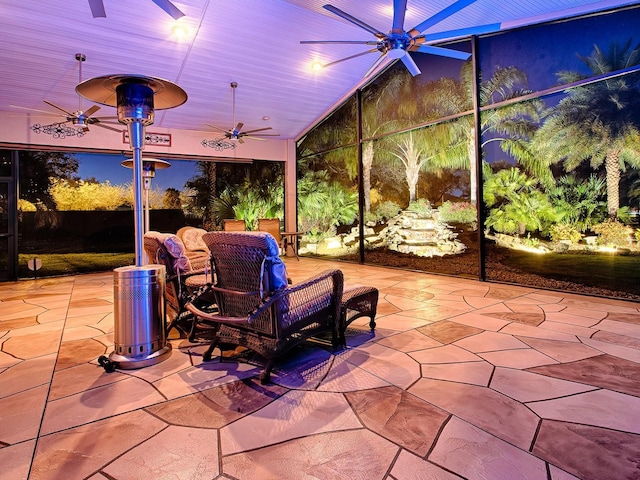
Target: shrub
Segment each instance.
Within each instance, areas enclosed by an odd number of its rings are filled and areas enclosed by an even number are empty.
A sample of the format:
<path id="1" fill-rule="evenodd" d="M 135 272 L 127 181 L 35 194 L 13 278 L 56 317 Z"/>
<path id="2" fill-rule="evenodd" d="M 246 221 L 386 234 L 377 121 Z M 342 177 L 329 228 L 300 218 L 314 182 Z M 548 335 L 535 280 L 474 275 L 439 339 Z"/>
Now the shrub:
<path id="1" fill-rule="evenodd" d="M 597 242 L 599 245 L 614 246 L 629 246 L 630 236 L 633 232 L 632 228 L 625 225 L 615 220 L 610 219 L 593 226 L 592 229 L 598 236 Z"/>
<path id="2" fill-rule="evenodd" d="M 444 222 L 472 224 L 477 221 L 477 212 L 475 207 L 468 202 L 457 202 L 445 201 L 438 209 L 440 220 Z"/>
<path id="3" fill-rule="evenodd" d="M 386 221 L 396 216 L 401 211 L 401 207 L 395 202 L 391 201 L 385 201 L 380 203 L 375 210 L 375 215 L 378 221 Z"/>
<path id="4" fill-rule="evenodd" d="M 554 225 L 550 227 L 549 232 L 552 241 L 557 242 L 561 240 L 570 240 L 571 242 L 576 243 L 580 241 L 583 235 L 577 230 L 577 228 L 569 224 L 564 223 L 554 224 Z"/>
<path id="5" fill-rule="evenodd" d="M 407 209 L 408 211 L 415 212 L 425 218 L 431 218 L 433 214 L 433 209 L 429 201 L 425 199 L 420 199 L 410 203 Z"/>

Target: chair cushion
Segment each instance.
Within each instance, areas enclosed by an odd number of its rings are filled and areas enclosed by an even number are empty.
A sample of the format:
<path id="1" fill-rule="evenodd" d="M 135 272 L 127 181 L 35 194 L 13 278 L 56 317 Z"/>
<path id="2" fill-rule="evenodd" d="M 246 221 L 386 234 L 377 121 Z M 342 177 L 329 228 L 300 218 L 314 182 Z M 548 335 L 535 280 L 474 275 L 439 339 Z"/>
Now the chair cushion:
<path id="1" fill-rule="evenodd" d="M 182 235 L 182 240 L 186 249 L 189 251 L 196 251 L 209 252 L 208 248 L 202 237 L 206 232 L 206 230 L 199 228 L 193 228 L 185 229 Z"/>
<path id="2" fill-rule="evenodd" d="M 265 238 L 268 254 L 267 258 L 265 260 L 265 268 L 268 273 L 269 286 L 271 291 L 277 291 L 287 287 L 288 285 L 288 277 L 286 267 L 279 256 L 280 251 L 279 246 L 272 234 L 265 233 Z"/>
<path id="3" fill-rule="evenodd" d="M 173 260 L 172 263 L 175 271 L 184 273 L 192 270 L 192 265 L 186 253 L 185 247 L 183 243 L 177 235 L 167 233 L 158 235 Z"/>

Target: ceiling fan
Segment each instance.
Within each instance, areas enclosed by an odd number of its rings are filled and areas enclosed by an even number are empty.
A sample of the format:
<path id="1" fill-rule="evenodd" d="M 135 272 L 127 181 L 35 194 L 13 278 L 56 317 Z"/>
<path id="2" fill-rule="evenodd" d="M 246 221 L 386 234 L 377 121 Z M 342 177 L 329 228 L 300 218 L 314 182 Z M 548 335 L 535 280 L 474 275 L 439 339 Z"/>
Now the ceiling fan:
<path id="1" fill-rule="evenodd" d="M 244 139 L 248 139 L 266 141 L 266 139 L 259 137 L 272 136 L 279 136 L 279 134 L 274 134 L 258 133 L 264 131 L 271 130 L 273 127 L 266 127 L 252 130 L 242 131 L 244 124 L 240 122 L 236 123 L 236 110 L 235 106 L 236 104 L 235 91 L 238 86 L 237 82 L 231 82 L 230 84 L 232 91 L 232 98 L 233 105 L 232 109 L 233 115 L 233 125 L 236 126 L 228 130 L 208 124 L 206 125 L 224 134 L 227 139 L 232 140 L 236 140 L 240 143 L 244 143 Z"/>
<path id="2" fill-rule="evenodd" d="M 120 124 L 116 122 L 105 122 L 105 120 L 117 120 L 118 116 L 100 118 L 92 116 L 101 108 L 97 105 L 93 105 L 86 110 L 82 110 L 82 99 L 79 95 L 78 111 L 72 112 L 44 99 L 44 103 L 58 110 L 63 113 L 59 113 L 12 105 L 11 107 L 43 113 L 49 115 L 62 117 L 65 119 L 62 123 L 70 122 L 74 125 L 80 126 L 84 132 L 89 131 L 89 126 L 93 125 L 110 130 L 118 132 L 123 130 L 106 125 L 104 123 L 110 123 L 114 125 Z M 86 56 L 81 53 L 76 53 L 75 58 L 79 64 L 79 84 L 82 80 L 82 62 L 86 61 Z"/>
<path id="3" fill-rule="evenodd" d="M 325 4 L 323 8 L 348 21 L 374 35 L 377 40 L 363 41 L 301 41 L 300 44 L 358 44 L 369 45 L 375 47 L 363 52 L 323 65 L 326 67 L 370 53 L 380 52 L 380 56 L 363 76 L 368 77 L 387 59 L 400 59 L 413 76 L 419 75 L 421 71 L 408 52 L 416 52 L 425 53 L 463 60 L 467 60 L 471 54 L 451 49 L 429 45 L 428 42 L 494 31 L 500 29 L 500 24 L 484 25 L 434 34 L 421 34 L 426 30 L 478 0 L 459 0 L 409 30 L 403 30 L 407 4 L 407 0 L 394 0 L 393 20 L 392 27 L 389 33 L 384 33 L 330 4 Z"/>
<path id="4" fill-rule="evenodd" d="M 185 15 L 169 0 L 152 0 L 153 2 L 176 20 L 177 20 Z M 88 0 L 89 4 L 93 17 L 93 18 L 106 17 L 106 14 L 103 2 L 103 0 Z"/>

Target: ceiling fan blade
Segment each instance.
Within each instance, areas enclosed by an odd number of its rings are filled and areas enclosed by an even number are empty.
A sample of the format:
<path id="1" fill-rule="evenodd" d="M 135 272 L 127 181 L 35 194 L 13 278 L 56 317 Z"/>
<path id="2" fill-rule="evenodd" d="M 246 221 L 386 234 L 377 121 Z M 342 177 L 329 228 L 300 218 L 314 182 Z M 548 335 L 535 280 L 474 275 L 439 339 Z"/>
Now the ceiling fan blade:
<path id="1" fill-rule="evenodd" d="M 499 31 L 501 27 L 501 23 L 496 23 L 492 24 L 489 24 L 472 27 L 464 28 L 429 34 L 419 35 L 413 39 L 417 45 L 422 43 L 454 38 L 459 37 L 464 37 L 473 35 L 477 35 Z"/>
<path id="2" fill-rule="evenodd" d="M 234 130 L 235 131 L 241 132 L 239 131 L 241 131 L 243 126 L 244 126 L 244 124 L 240 122 L 239 121 Z"/>
<path id="3" fill-rule="evenodd" d="M 103 1 L 101 0 L 88 0 L 89 5 L 92 13 L 93 18 L 102 18 L 106 17 L 106 13 L 104 7 Z"/>
<path id="4" fill-rule="evenodd" d="M 411 51 L 416 51 L 420 53 L 424 53 L 436 55 L 461 60 L 466 60 L 472 55 L 469 53 L 446 48 L 433 46 L 429 45 L 421 45 L 416 49 Z"/>
<path id="5" fill-rule="evenodd" d="M 322 66 L 323 68 L 331 66 L 354 58 L 378 51 L 377 48 L 375 48 L 347 57 L 325 64 Z"/>
<path id="6" fill-rule="evenodd" d="M 355 44 L 372 45 L 376 45 L 380 42 L 374 40 L 368 41 L 344 41 L 341 40 L 337 41 L 300 41 L 300 44 Z"/>
<path id="7" fill-rule="evenodd" d="M 381 54 L 367 71 L 364 75 L 364 79 L 370 76 L 382 63 L 386 58 L 386 54 Z"/>
<path id="8" fill-rule="evenodd" d="M 404 64 L 409 72 L 410 72 L 412 76 L 415 76 L 421 74 L 421 72 L 419 68 L 413 59 L 408 52 L 407 52 L 401 59 Z"/>
<path id="9" fill-rule="evenodd" d="M 403 33 L 404 29 L 404 24 L 407 4 L 407 0 L 394 0 L 393 13 L 393 22 L 391 32 L 394 33 Z"/>
<path id="10" fill-rule="evenodd" d="M 263 131 L 270 130 L 273 128 L 271 127 L 263 127 L 265 128 L 261 128 L 252 130 L 244 131 L 243 134 L 249 134 L 258 132 Z"/>
<path id="11" fill-rule="evenodd" d="M 176 20 L 186 15 L 181 11 L 169 0 L 152 0 L 153 2 L 171 16 Z"/>
<path id="12" fill-rule="evenodd" d="M 220 132 L 224 133 L 228 133 L 228 130 L 226 129 L 221 128 L 213 125 L 207 124 L 205 124 L 205 125 L 214 129 Z"/>
<path id="13" fill-rule="evenodd" d="M 380 31 L 358 19 L 339 9 L 329 4 L 325 4 L 323 8 L 335 14 L 361 28 L 367 31 L 375 36 L 379 38 L 385 38 L 387 35 Z"/>
<path id="14" fill-rule="evenodd" d="M 95 105 L 92 106 L 84 112 L 85 117 L 89 117 L 99 110 L 100 108 L 99 106 Z"/>
<path id="15" fill-rule="evenodd" d="M 478 0 L 457 0 L 456 2 L 440 11 L 436 14 L 430 17 L 423 22 L 416 26 L 410 31 L 408 32 L 410 36 L 415 36 L 419 34 L 443 20 L 454 14 Z"/>
<path id="16" fill-rule="evenodd" d="M 48 101 L 44 100 L 44 104 L 45 103 L 63 112 L 67 115 L 71 117 L 76 117 L 76 115 L 67 111 L 60 107 Z"/>
<path id="17" fill-rule="evenodd" d="M 240 144 L 241 144 L 245 143 L 241 136 L 240 135 L 237 139 Z"/>
<path id="18" fill-rule="evenodd" d="M 66 115 L 62 115 L 58 113 L 52 112 L 36 109 L 14 105 L 9 105 L 10 107 L 15 108 L 26 110 L 43 113 L 48 115 L 51 116 L 57 116 L 66 117 Z"/>
<path id="19" fill-rule="evenodd" d="M 263 142 L 267 141 L 266 139 L 252 136 L 244 135 L 243 138 L 245 138 L 253 140 L 263 141 Z"/>

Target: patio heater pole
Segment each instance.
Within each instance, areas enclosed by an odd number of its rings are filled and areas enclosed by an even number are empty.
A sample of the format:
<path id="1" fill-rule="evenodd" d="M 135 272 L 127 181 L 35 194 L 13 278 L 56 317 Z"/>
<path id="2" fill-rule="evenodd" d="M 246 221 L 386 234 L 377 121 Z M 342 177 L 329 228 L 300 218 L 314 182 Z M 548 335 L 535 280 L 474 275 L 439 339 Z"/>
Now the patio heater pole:
<path id="1" fill-rule="evenodd" d="M 149 209 L 150 211 L 149 202 L 149 192 L 151 189 L 152 179 L 155 178 L 155 170 L 171 167 L 170 163 L 160 159 L 155 159 L 143 158 L 142 163 L 143 191 L 144 189 L 144 234 L 150 230 Z M 123 167 L 132 169 L 134 166 L 134 159 L 126 159 L 120 163 Z"/>
<path id="2" fill-rule="evenodd" d="M 127 125 L 133 156 L 135 255 L 135 265 L 114 269 L 114 352 L 108 357 L 102 356 L 97 360 L 108 372 L 116 368 L 131 369 L 149 366 L 167 359 L 171 354 L 171 344 L 166 342 L 165 321 L 165 302 L 166 272 L 164 265 L 143 265 L 143 164 L 141 151 L 144 147 L 145 127 L 154 123 L 154 107 L 159 109 L 176 107 L 187 101 L 187 95 L 179 86 L 165 80 L 137 75 L 113 75 L 90 79 L 77 85 L 76 92 L 87 99 L 106 105 L 117 107 L 118 122 Z"/>

